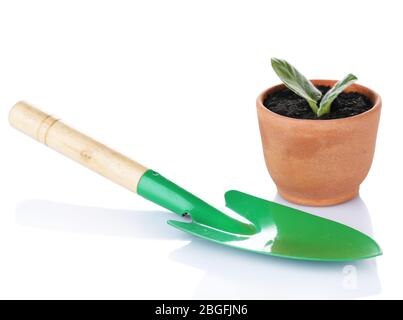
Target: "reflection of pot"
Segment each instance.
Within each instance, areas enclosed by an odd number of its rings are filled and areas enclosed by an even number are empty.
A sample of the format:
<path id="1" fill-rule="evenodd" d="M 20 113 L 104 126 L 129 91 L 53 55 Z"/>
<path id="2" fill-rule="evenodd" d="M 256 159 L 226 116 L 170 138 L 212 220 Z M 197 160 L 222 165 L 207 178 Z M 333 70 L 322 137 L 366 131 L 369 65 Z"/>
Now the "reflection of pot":
<path id="1" fill-rule="evenodd" d="M 381 108 L 381 99 L 379 95 L 368 88 L 354 83 L 345 91 L 349 92 L 354 91 L 366 95 L 374 104 L 371 109 L 363 113 L 350 117 L 328 120 L 310 120 L 289 118 L 275 113 L 267 109 L 263 104 L 265 97 L 273 92 L 284 89 L 285 85 L 277 85 L 266 90 L 257 98 L 257 110 L 265 161 L 269 172 L 277 187 L 279 193 L 287 200 L 304 205 L 319 206 L 332 205 L 350 200 L 358 194 L 360 184 L 365 178 L 372 163 Z M 332 86 L 337 82 L 333 80 L 313 80 L 314 85 L 325 86 Z"/>

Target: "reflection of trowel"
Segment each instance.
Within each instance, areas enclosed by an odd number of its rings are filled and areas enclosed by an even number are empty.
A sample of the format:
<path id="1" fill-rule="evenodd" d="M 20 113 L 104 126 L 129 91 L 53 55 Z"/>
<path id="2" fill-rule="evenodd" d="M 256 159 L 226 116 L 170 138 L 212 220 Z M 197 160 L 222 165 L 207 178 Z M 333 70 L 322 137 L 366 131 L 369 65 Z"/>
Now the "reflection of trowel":
<path id="1" fill-rule="evenodd" d="M 339 261 L 370 258 L 382 254 L 379 246 L 369 237 L 358 231 L 344 225 L 275 203 L 254 197 L 238 191 L 230 191 L 225 194 L 227 206 L 239 214 L 226 215 L 157 173 L 114 151 L 66 125 L 57 119 L 21 101 L 13 107 L 10 113 L 10 123 L 16 128 L 61 153 L 134 192 L 180 215 L 189 214 L 192 219 L 191 223 L 173 220 L 167 221 L 170 225 L 199 237 L 229 246 L 264 254 L 282 257 L 308 260 Z"/>
<path id="2" fill-rule="evenodd" d="M 252 255 L 248 252 L 239 252 L 239 250 L 227 250 L 222 246 L 214 246 L 205 241 L 196 239 L 172 252 L 169 256 L 170 260 L 197 271 L 200 276 L 194 289 L 192 299 L 309 299 L 352 299 L 372 296 L 381 292 L 381 284 L 377 272 L 377 263 L 376 259 L 342 262 L 320 263 L 309 261 L 303 261 L 280 259 L 270 259 L 269 264 L 267 257 L 260 255 Z"/>
<path id="3" fill-rule="evenodd" d="M 192 242 L 189 234 L 180 232 L 166 225 L 167 212 L 163 210 L 128 210 L 92 207 L 42 200 L 26 200 L 17 204 L 15 213 L 18 226 L 88 235 L 100 235 L 142 240 L 141 244 L 146 246 L 147 240 L 178 241 L 187 244 L 169 252 L 169 261 L 188 267 L 195 272 L 197 285 L 193 290 L 192 299 L 349 299 L 366 297 L 380 293 L 382 288 L 377 272 L 377 259 L 372 259 L 344 262 L 317 263 L 313 261 L 303 261 L 272 258 L 262 255 L 256 255 L 248 251 L 232 249 L 194 237 Z M 335 218 L 340 222 L 355 226 L 359 230 L 371 235 L 370 216 L 365 204 L 359 197 L 347 203 L 333 207 L 310 208 L 315 214 L 319 212 L 325 216 Z M 287 202 L 277 196 L 274 201 Z M 354 212 L 353 217 L 342 212 Z"/>

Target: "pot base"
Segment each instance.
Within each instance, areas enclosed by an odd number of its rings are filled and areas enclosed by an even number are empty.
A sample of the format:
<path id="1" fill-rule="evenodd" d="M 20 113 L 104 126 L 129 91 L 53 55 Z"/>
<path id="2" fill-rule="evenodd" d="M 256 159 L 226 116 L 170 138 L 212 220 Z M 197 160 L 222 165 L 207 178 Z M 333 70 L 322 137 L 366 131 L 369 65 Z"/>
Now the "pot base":
<path id="1" fill-rule="evenodd" d="M 345 193 L 336 197 L 324 198 L 311 198 L 304 196 L 295 195 L 285 191 L 277 187 L 278 192 L 282 198 L 290 202 L 301 205 L 318 207 L 323 206 L 330 206 L 340 204 L 349 201 L 358 196 L 359 192 L 359 188 L 354 189 L 347 193 Z"/>

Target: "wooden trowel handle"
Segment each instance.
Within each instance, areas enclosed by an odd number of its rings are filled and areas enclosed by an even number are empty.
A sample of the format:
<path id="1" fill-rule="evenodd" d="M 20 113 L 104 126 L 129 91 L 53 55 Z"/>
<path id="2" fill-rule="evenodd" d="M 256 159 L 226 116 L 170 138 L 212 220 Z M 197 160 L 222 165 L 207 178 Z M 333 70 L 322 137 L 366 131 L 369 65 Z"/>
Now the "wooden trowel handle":
<path id="1" fill-rule="evenodd" d="M 113 150 L 78 131 L 65 124 L 57 118 L 45 113 L 38 109 L 24 102 L 19 102 L 10 110 L 9 119 L 11 125 L 22 132 L 64 155 L 80 163 L 86 167 L 100 174 L 114 182 L 132 191 L 137 192 L 137 185 L 143 175 L 148 169 L 140 164 Z"/>

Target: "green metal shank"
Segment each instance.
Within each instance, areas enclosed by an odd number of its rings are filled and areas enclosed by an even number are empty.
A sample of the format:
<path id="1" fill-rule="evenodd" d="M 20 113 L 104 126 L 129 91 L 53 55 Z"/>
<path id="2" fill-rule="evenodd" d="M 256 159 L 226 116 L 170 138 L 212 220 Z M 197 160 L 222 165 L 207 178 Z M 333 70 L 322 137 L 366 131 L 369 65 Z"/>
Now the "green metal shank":
<path id="1" fill-rule="evenodd" d="M 148 170 L 141 178 L 137 187 L 137 193 L 143 197 L 171 211 L 180 215 L 189 214 L 194 222 L 221 230 L 221 231 L 246 235 L 251 235 L 257 232 L 254 225 L 250 223 L 240 221 L 225 214 L 189 192 L 172 182 L 153 170 Z"/>

